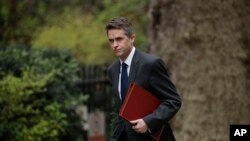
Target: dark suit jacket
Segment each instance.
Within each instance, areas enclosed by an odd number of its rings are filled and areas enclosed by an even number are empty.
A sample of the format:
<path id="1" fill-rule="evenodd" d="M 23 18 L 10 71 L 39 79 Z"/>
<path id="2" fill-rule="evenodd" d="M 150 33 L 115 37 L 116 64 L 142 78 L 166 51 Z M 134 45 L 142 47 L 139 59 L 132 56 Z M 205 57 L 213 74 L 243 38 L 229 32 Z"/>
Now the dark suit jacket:
<path id="1" fill-rule="evenodd" d="M 141 52 L 136 49 L 135 53 L 132 60 L 129 75 L 129 85 L 131 82 L 135 82 L 149 91 L 162 101 L 161 102 L 160 106 L 152 113 L 143 118 L 143 119 L 152 133 L 157 131 L 164 125 L 166 126 L 161 137 L 160 141 L 171 141 L 175 140 L 171 129 L 168 122 L 177 112 L 181 106 L 181 100 L 178 94 L 174 85 L 170 80 L 166 69 L 162 60 L 158 57 Z M 153 139 L 147 133 L 143 134 L 139 134 L 134 131 L 129 123 L 121 118 L 122 117 L 117 117 L 114 124 L 114 131 L 112 137 L 112 141 L 116 141 L 119 137 L 122 131 L 126 130 L 129 135 L 129 141 L 149 141 Z M 118 86 L 120 66 L 119 59 L 108 68 L 108 72 L 114 96 L 116 111 L 118 114 L 121 107 L 121 101 L 119 97 Z"/>

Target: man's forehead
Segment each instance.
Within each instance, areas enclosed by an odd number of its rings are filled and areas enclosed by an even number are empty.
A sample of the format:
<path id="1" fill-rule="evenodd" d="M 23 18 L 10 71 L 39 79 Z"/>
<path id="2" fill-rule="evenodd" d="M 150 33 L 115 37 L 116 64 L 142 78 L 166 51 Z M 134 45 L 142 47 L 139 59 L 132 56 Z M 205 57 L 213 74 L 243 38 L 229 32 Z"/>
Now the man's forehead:
<path id="1" fill-rule="evenodd" d="M 120 29 L 114 29 L 110 30 L 107 32 L 108 36 L 114 38 L 118 37 L 122 37 L 126 36 L 124 30 Z"/>
<path id="2" fill-rule="evenodd" d="M 125 31 L 122 29 L 110 29 L 110 31 L 109 29 L 107 33 L 116 33 L 125 34 Z"/>

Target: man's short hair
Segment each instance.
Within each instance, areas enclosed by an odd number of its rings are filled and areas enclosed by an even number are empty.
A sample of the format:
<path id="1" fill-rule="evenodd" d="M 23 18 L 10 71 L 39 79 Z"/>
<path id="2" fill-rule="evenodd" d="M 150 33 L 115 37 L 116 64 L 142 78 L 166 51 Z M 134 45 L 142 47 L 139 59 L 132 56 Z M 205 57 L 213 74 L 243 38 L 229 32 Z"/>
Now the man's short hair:
<path id="1" fill-rule="evenodd" d="M 132 25 L 128 20 L 127 18 L 123 17 L 116 17 L 114 18 L 108 22 L 105 29 L 106 29 L 106 33 L 108 33 L 108 30 L 115 29 L 122 29 L 124 30 L 126 35 L 129 37 L 133 36 L 134 34 L 134 30 Z"/>

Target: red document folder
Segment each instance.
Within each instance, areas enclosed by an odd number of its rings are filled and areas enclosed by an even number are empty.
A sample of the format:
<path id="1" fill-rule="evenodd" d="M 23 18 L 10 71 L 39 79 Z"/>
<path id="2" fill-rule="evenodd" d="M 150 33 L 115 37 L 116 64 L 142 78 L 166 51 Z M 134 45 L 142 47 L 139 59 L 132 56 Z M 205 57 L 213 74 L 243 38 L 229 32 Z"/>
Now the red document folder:
<path id="1" fill-rule="evenodd" d="M 128 121 L 130 121 L 142 118 L 151 113 L 160 105 L 160 100 L 156 98 L 156 97 L 146 90 L 140 86 L 135 83 L 131 83 L 128 90 L 127 94 L 120 111 L 119 115 Z M 158 141 L 163 130 L 163 128 L 161 128 L 161 130 L 151 135 L 154 139 Z"/>

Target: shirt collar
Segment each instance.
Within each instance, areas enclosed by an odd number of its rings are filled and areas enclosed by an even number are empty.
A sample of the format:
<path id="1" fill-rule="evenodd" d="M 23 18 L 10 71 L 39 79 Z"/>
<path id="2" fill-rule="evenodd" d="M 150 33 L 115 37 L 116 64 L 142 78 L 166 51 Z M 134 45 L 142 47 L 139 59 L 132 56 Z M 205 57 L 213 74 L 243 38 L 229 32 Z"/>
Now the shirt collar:
<path id="1" fill-rule="evenodd" d="M 134 57 L 135 49 L 135 48 L 134 45 L 130 53 L 124 62 L 129 66 L 131 66 L 133 55 Z M 120 61 L 121 65 L 123 61 L 121 59 Z"/>

